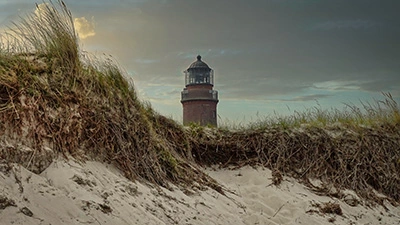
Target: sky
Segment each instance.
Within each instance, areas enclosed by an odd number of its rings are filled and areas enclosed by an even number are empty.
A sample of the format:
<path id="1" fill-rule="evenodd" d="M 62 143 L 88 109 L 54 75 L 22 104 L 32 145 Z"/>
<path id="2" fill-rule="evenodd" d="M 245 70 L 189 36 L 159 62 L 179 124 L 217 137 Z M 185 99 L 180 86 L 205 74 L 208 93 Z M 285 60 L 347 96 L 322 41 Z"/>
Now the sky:
<path id="1" fill-rule="evenodd" d="M 390 93 L 400 103 L 400 0 L 117 0 L 64 0 L 72 13 L 83 50 L 96 54 L 112 55 L 127 72 L 128 76 L 133 79 L 138 94 L 143 101 L 149 102 L 160 113 L 182 122 L 182 106 L 180 102 L 180 93 L 184 87 L 184 72 L 198 55 L 214 70 L 215 80 L 214 89 L 219 92 L 218 114 L 220 123 L 243 123 L 274 115 L 288 115 L 314 107 L 343 109 L 346 103 L 358 105 L 360 101 L 372 102 L 384 98 L 381 92 Z M 0 0 L 0 32 L 25 15 L 35 11 L 35 2 L 42 3 L 42 1 L 14 0 Z"/>

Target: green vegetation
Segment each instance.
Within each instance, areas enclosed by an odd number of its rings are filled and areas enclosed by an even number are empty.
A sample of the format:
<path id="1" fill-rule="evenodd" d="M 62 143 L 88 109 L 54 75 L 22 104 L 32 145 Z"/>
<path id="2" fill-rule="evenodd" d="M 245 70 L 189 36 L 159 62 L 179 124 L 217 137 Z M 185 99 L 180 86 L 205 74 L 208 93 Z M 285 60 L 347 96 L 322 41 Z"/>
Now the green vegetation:
<path id="1" fill-rule="evenodd" d="M 344 112 L 333 109 L 328 111 L 315 108 L 301 113 L 297 112 L 291 116 L 260 120 L 245 127 L 231 127 L 219 128 L 201 127 L 194 124 L 186 128 L 154 111 L 149 104 L 139 101 L 131 81 L 125 77 L 123 70 L 110 58 L 97 58 L 81 52 L 71 15 L 64 3 L 60 0 L 58 4 L 49 3 L 37 13 L 27 17 L 2 36 L 2 44 L 0 50 L 0 162 L 17 162 L 34 172 L 42 172 L 57 156 L 72 157 L 78 160 L 96 159 L 115 164 L 129 179 L 140 179 L 167 187 L 172 183 L 181 187 L 198 188 L 208 186 L 222 193 L 222 188 L 212 179 L 202 172 L 198 165 L 217 165 L 221 167 L 238 167 L 249 165 L 269 167 L 273 172 L 273 183 L 279 185 L 285 175 L 296 177 L 316 191 L 339 197 L 342 189 L 352 189 L 366 199 L 381 203 L 384 199 L 376 195 L 376 191 L 387 195 L 390 201 L 400 203 L 400 122 L 399 107 L 390 94 L 385 94 L 386 100 L 371 104 L 363 103 L 363 110 L 349 104 Z M 319 178 L 325 185 L 315 188 L 309 180 Z M 339 190 L 332 194 L 332 186 Z"/>

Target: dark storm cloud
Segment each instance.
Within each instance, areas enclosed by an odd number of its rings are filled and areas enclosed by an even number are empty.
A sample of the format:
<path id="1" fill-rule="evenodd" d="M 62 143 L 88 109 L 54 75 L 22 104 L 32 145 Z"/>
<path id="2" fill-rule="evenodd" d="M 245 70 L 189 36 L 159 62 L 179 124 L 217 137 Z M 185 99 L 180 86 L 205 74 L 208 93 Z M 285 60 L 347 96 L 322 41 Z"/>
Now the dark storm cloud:
<path id="1" fill-rule="evenodd" d="M 379 26 L 383 25 L 378 23 L 377 22 L 365 20 L 361 20 L 357 19 L 359 20 L 345 20 L 331 21 L 321 22 L 314 25 L 311 29 L 318 30 L 338 30 L 353 29 L 351 30 L 360 29 L 370 29 Z"/>
<path id="2" fill-rule="evenodd" d="M 335 80 L 364 81 L 372 82 L 380 79 L 380 88 L 391 86 L 384 81 L 400 83 L 397 74 L 399 70 L 399 18 L 395 6 L 400 6 L 397 1 L 366 1 L 167 1 L 167 4 L 147 3 L 141 5 L 141 10 L 151 28 L 145 29 L 139 35 L 142 43 L 136 50 L 152 60 L 159 60 L 158 69 L 148 68 L 156 74 L 165 72 L 164 81 L 177 75 L 176 68 L 180 68 L 180 74 L 194 59 L 195 55 L 200 54 L 216 72 L 217 85 L 232 97 L 243 98 L 261 98 L 273 95 L 298 92 L 319 82 Z M 373 90 L 367 85 L 359 85 L 366 90 Z M 143 37 L 151 35 L 147 40 Z M 187 56 L 193 56 L 192 60 Z"/>
<path id="3" fill-rule="evenodd" d="M 279 99 L 276 101 L 287 102 L 300 102 L 311 101 L 315 101 L 324 98 L 330 97 L 333 95 L 319 94 L 314 94 L 312 95 L 298 96 L 292 97 L 294 98 L 284 99 Z"/>
<path id="4" fill-rule="evenodd" d="M 398 90 L 400 82 L 400 1 L 396 0 L 223 0 L 208 0 L 196 1 L 192 0 L 82 1 L 72 0 L 67 2 L 74 16 L 92 18 L 95 22 L 95 36 L 87 38 L 82 44 L 90 51 L 97 51 L 109 53 L 115 56 L 128 71 L 135 71 L 133 76 L 140 84 L 142 89 L 158 86 L 169 86 L 162 91 L 153 92 L 159 96 L 148 96 L 155 98 L 169 92 L 177 93 L 183 86 L 183 72 L 195 59 L 198 53 L 215 70 L 216 82 L 215 88 L 221 92 L 221 98 L 232 99 L 255 99 L 262 100 L 277 99 L 284 95 L 294 101 L 306 101 L 314 97 L 329 98 L 328 94 L 303 93 L 312 90 L 338 92 L 344 90 L 375 92 Z M 5 12 L 2 5 L 0 14 Z"/>

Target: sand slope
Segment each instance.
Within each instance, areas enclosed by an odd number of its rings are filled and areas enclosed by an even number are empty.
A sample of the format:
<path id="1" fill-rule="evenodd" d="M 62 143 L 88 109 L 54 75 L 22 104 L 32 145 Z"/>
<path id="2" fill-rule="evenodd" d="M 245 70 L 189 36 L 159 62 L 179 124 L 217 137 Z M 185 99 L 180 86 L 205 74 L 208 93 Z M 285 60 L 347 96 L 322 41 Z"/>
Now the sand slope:
<path id="1" fill-rule="evenodd" d="M 382 207 L 368 208 L 361 203 L 353 207 L 341 200 L 318 196 L 291 178 L 285 178 L 279 187 L 272 185 L 270 170 L 245 167 L 238 170 L 214 170 L 208 169 L 206 172 L 223 184 L 230 191 L 224 196 L 213 190 L 200 191 L 196 192 L 181 190 L 175 187 L 172 191 L 142 183 L 128 181 L 114 166 L 92 161 L 81 164 L 71 161 L 57 160 L 52 165 L 39 175 L 32 173 L 16 164 L 8 165 L 0 164 L 0 224 L 53 224 L 158 224 L 260 224 L 400 224 L 400 207 L 387 206 L 387 210 Z M 317 204 L 322 204 L 328 202 L 339 204 L 343 214 L 342 216 L 332 213 L 320 213 Z M 354 197 L 354 193 L 348 192 Z"/>

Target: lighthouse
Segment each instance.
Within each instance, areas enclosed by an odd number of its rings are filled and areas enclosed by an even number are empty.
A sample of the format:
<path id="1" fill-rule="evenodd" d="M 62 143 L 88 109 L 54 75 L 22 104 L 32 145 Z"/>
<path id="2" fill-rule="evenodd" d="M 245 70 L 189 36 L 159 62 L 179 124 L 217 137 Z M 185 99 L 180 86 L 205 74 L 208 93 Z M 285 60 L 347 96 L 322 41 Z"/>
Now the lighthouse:
<path id="1" fill-rule="evenodd" d="M 190 65 L 188 69 L 184 71 L 185 77 L 185 87 L 181 93 L 181 101 L 183 108 L 183 124 L 187 125 L 191 123 L 196 123 L 202 126 L 210 125 L 213 126 L 217 126 L 217 117 L 218 91 L 213 90 L 214 82 L 214 72 L 202 59 L 200 55 L 197 55 L 197 60 Z"/>

